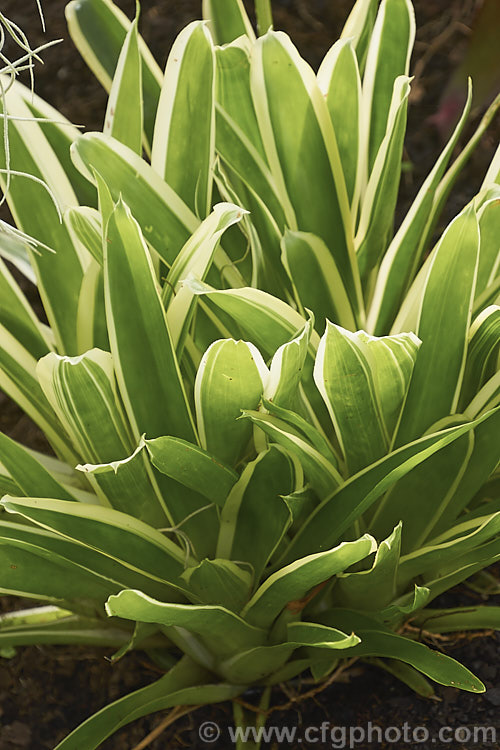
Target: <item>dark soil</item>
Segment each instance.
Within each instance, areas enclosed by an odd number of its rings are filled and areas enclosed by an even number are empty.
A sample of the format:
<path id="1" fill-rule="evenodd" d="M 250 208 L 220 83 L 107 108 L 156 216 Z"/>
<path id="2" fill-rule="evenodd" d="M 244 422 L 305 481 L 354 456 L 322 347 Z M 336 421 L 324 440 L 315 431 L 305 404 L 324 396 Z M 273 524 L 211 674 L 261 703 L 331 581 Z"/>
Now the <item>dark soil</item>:
<path id="1" fill-rule="evenodd" d="M 298 727 L 295 742 L 276 741 L 274 746 L 327 748 L 334 747 L 410 747 L 392 731 L 380 743 L 375 733 L 371 742 L 349 741 L 349 727 L 368 729 L 369 723 L 382 728 L 424 727 L 429 731 L 430 741 L 420 742 L 422 734 L 415 736 L 415 746 L 422 748 L 477 748 L 500 747 L 500 633 L 438 639 L 433 644 L 466 665 L 485 682 L 487 693 L 479 696 L 437 686 L 436 700 L 422 699 L 387 674 L 371 666 L 355 666 L 350 673 L 305 703 L 293 698 L 311 686 L 295 684 L 273 694 L 271 706 L 292 702 L 294 707 L 272 713 L 267 725 Z M 109 653 L 92 649 L 42 646 L 23 649 L 12 658 L 0 661 L 0 750 L 49 750 L 76 725 L 105 704 L 158 678 L 159 672 L 144 654 L 132 654 L 113 666 L 105 658 Z M 430 123 L 451 73 L 463 55 L 469 31 L 480 0 L 416 0 L 418 34 L 413 66 L 418 73 L 409 114 L 409 135 L 406 143 L 408 166 L 401 189 L 401 212 L 406 208 L 436 157 L 441 145 L 439 135 Z M 106 103 L 105 95 L 75 51 L 67 35 L 63 12 L 65 0 L 42 0 L 50 38 L 64 37 L 62 45 L 45 53 L 45 67 L 38 67 L 36 91 L 76 124 L 100 130 Z M 274 0 L 276 27 L 287 31 L 310 63 L 316 67 L 339 32 L 352 1 Z M 152 750 L 172 748 L 233 748 L 227 728 L 233 723 L 229 703 L 203 708 L 182 719 L 146 745 Z M 171 44 L 180 28 L 200 15 L 201 0 L 142 0 L 141 31 L 162 66 Z M 498 120 L 476 151 L 447 208 L 443 223 L 456 213 L 478 189 L 500 134 Z M 40 450 L 47 450 L 44 438 L 16 406 L 0 393 L 0 429 L 13 437 Z M 36 13 L 35 0 L 3 0 L 1 10 L 25 30 L 32 44 L 45 42 Z M 164 715 L 153 715 L 131 725 L 103 744 L 103 750 L 133 750 L 164 719 Z M 319 731 L 310 745 L 298 739 L 308 726 L 319 726 L 329 721 L 329 728 L 347 727 L 347 736 L 343 745 L 340 730 L 321 742 Z M 221 725 L 220 740 L 210 743 L 199 740 L 199 727 L 208 720 Z M 478 595 L 463 587 L 447 596 L 446 606 L 474 603 Z M 464 727 L 471 731 L 444 744 L 436 739 L 441 726 Z M 495 727 L 497 742 L 474 741 L 473 727 Z M 0 602 L 0 612 L 20 604 L 4 597 Z M 118 4 L 131 16 L 136 2 L 122 0 Z M 470 136 L 481 110 L 481 101 L 465 138 Z M 26 290 L 36 305 L 36 291 Z M 492 597 L 490 603 L 500 604 L 500 597 Z"/>

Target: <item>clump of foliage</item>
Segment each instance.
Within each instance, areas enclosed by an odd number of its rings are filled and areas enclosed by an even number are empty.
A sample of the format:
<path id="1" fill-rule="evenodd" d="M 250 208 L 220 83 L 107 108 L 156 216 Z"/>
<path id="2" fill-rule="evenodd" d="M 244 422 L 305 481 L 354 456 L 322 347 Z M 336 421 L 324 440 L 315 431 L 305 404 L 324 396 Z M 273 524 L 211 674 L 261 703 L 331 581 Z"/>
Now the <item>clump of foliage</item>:
<path id="1" fill-rule="evenodd" d="M 163 75 L 129 20 L 108 0 L 79 0 L 68 5 L 67 15 L 73 40 L 110 93 L 103 132 L 82 135 L 47 104 L 16 82 L 7 93 L 11 178 L 7 198 L 18 227 L 39 244 L 19 245 L 10 257 L 37 282 L 48 324 L 40 323 L 3 261 L 0 265 L 0 385 L 44 431 L 55 455 L 41 455 L 0 434 L 0 592 L 38 599 L 44 606 L 0 618 L 0 648 L 33 643 L 84 643 L 115 648 L 114 661 L 133 648 L 145 649 L 166 671 L 158 681 L 103 708 L 58 745 L 59 750 L 90 750 L 126 723 L 159 709 L 233 699 L 253 685 L 262 686 L 264 702 L 271 686 L 309 670 L 319 683 L 347 660 L 371 658 L 425 696 L 432 694 L 432 681 L 480 693 L 485 687 L 466 667 L 422 644 L 408 622 L 436 632 L 499 626 L 499 609 L 481 606 L 451 612 L 428 608 L 436 596 L 500 559 L 500 501 L 497 490 L 500 415 L 498 238 L 500 150 L 495 156 L 480 191 L 431 245 L 439 217 L 453 183 L 498 107 L 496 100 L 456 160 L 448 166 L 468 115 L 471 94 L 459 122 L 395 234 L 393 229 L 411 80 L 407 75 L 414 34 L 413 8 L 407 0 L 359 0 L 316 76 L 285 34 L 269 29 L 270 6 L 257 3 L 260 37 L 256 36 L 239 0 L 204 2 L 205 22 L 190 24 L 177 38 Z"/>

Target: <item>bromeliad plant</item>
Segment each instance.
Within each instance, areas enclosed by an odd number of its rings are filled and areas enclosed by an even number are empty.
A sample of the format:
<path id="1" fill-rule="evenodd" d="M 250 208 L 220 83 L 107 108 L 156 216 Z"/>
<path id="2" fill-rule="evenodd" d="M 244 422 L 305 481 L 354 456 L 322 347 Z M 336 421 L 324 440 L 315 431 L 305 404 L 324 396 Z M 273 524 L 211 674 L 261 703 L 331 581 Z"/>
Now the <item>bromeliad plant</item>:
<path id="1" fill-rule="evenodd" d="M 270 30 L 269 6 L 257 3 L 260 37 L 256 39 L 240 0 L 204 3 L 205 22 L 191 24 L 178 36 L 163 76 L 132 24 L 109 0 L 79 0 L 68 5 L 69 29 L 80 51 L 110 92 L 103 132 L 82 135 L 48 105 L 17 83 L 6 95 L 12 177 L 7 197 L 18 227 L 41 246 L 9 245 L 9 255 L 38 287 L 49 325 L 39 321 L 3 261 L 0 278 L 0 385 L 43 430 L 56 456 L 42 455 L 1 435 L 0 591 L 40 600 L 45 606 L 4 616 L 0 621 L 1 649 L 32 643 L 84 643 L 115 648 L 114 661 L 133 648 L 145 649 L 167 672 L 158 681 L 107 706 L 58 745 L 61 750 L 90 750 L 131 720 L 160 709 L 234 699 L 252 685 L 262 686 L 264 704 L 271 687 L 309 670 L 319 683 L 349 659 L 370 658 L 424 695 L 433 694 L 429 680 L 475 692 L 485 688 L 464 666 L 419 642 L 419 633 L 498 627 L 499 608 L 481 606 L 451 611 L 427 608 L 438 595 L 500 559 L 500 502 L 495 472 L 499 459 L 500 375 L 498 371 L 500 151 L 495 156 L 480 192 L 431 246 L 439 216 L 454 181 L 499 106 L 497 99 L 456 161 L 448 168 L 471 102 L 395 234 L 393 230 L 410 82 L 407 74 L 414 33 L 413 10 L 408 0 L 359 0 L 316 76 L 283 33 Z"/>

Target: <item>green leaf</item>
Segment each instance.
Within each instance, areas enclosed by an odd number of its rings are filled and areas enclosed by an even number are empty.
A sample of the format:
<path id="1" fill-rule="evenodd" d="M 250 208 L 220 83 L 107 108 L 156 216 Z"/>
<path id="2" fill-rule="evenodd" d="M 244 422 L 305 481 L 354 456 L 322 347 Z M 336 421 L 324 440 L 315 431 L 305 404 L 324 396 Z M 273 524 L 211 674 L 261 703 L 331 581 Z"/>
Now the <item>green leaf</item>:
<path id="1" fill-rule="evenodd" d="M 76 320 L 78 297 L 84 268 L 88 260 L 87 253 L 74 246 L 67 230 L 60 220 L 60 213 L 77 202 L 72 186 L 63 168 L 38 124 L 33 119 L 31 113 L 19 91 L 20 84 L 14 84 L 6 95 L 6 108 L 10 117 L 9 132 L 10 170 L 25 173 L 33 178 L 12 174 L 6 197 L 13 216 L 19 229 L 28 234 L 36 236 L 37 240 L 57 252 L 56 259 L 45 250 L 39 255 L 28 249 L 31 264 L 36 274 L 38 287 L 49 323 L 53 331 L 58 347 L 69 353 L 76 353 Z M 3 142 L 0 146 L 0 168 L 8 167 Z M 2 186 L 7 187 L 6 176 L 2 174 L 0 179 Z"/>
<path id="2" fill-rule="evenodd" d="M 238 481 L 233 487 L 226 501 L 221 514 L 217 553 L 218 557 L 250 563 L 253 569 L 255 582 L 258 582 L 267 563 L 291 523 L 290 511 L 281 497 L 293 491 L 296 486 L 295 467 L 287 453 L 272 445 L 267 451 L 263 452 L 253 461 L 247 464 Z"/>
<path id="3" fill-rule="evenodd" d="M 362 331 L 352 333 L 327 321 L 326 331 L 320 342 L 314 370 L 314 379 L 328 409 L 349 470 L 351 475 L 380 458 L 390 450 L 392 439 L 409 387 L 420 343 L 416 336 L 412 334 L 378 338 L 371 337 Z"/>
<path id="4" fill-rule="evenodd" d="M 107 229 L 107 240 L 104 244 L 104 259 L 106 314 L 112 354 L 121 395 L 136 438 L 145 433 L 151 438 L 169 434 L 196 443 L 196 434 L 164 311 L 156 284 L 149 254 L 139 227 L 125 204 L 120 201 L 111 215 Z"/>
<path id="5" fill-rule="evenodd" d="M 234 465 L 251 436 L 251 425 L 247 422 L 238 419 L 243 409 L 253 409 L 257 407 L 265 387 L 269 374 L 261 355 L 255 346 L 246 342 L 227 339 L 214 342 L 203 356 L 196 378 L 195 387 L 195 400 L 197 424 L 201 446 L 210 453 L 230 466 Z"/>
<path id="6" fill-rule="evenodd" d="M 58 497 L 64 500 L 76 500 L 69 490 L 62 486 L 52 474 L 24 448 L 6 435 L 0 432 L 0 459 L 3 466 L 12 479 L 26 496 L 35 495 L 39 497 Z"/>
<path id="7" fill-rule="evenodd" d="M 80 134 L 80 130 L 62 115 L 62 113 L 53 107 L 40 97 L 29 87 L 15 83 L 17 91 L 34 117 L 38 119 L 38 123 L 40 128 L 57 157 L 69 180 L 80 204 L 94 207 L 96 199 L 95 191 L 82 176 L 74 166 L 71 160 L 69 151 L 72 143 Z"/>
<path id="8" fill-rule="evenodd" d="M 215 58 L 212 41 L 206 25 L 202 22 L 193 22 L 182 30 L 173 45 L 168 58 L 156 117 L 151 162 L 153 167 L 201 220 L 210 213 L 211 202 L 215 140 L 215 112 L 214 108 Z"/>
<path id="9" fill-rule="evenodd" d="M 123 458 L 129 454 L 134 447 L 130 429 L 120 404 L 116 385 L 112 355 L 96 348 L 78 357 L 63 357 L 51 352 L 37 363 L 36 371 L 42 390 L 68 435 L 81 459 L 86 462 L 95 463 L 104 463 Z"/>
<path id="10" fill-rule="evenodd" d="M 76 615 L 67 610 L 52 606 L 44 606 L 0 616 L 0 641 L 1 647 L 45 644 L 68 645 L 88 645 L 100 647 L 116 647 L 130 639 L 130 635 L 125 629 L 107 626 L 102 620 Z"/>
<path id="11" fill-rule="evenodd" d="M 380 612 L 380 618 L 388 625 L 397 626 L 401 621 L 424 607 L 429 599 L 430 591 L 427 587 L 415 585 L 412 591 L 398 598 L 390 605 Z"/>
<path id="12" fill-rule="evenodd" d="M 88 504 L 36 498 L 13 498 L 6 496 L 0 502 L 7 512 L 17 513 L 36 524 L 93 549 L 99 551 L 136 571 L 143 570 L 157 577 L 160 581 L 178 584 L 178 578 L 183 571 L 185 555 L 177 545 L 167 539 L 159 532 L 135 518 L 119 511 Z"/>
<path id="13" fill-rule="evenodd" d="M 424 575 L 434 578 L 448 565 L 459 559 L 461 555 L 472 550 L 479 549 L 482 544 L 498 537 L 500 529 L 500 511 L 491 515 L 458 524 L 448 529 L 446 533 L 430 541 L 401 558 L 398 574 L 398 586 L 403 586 L 418 576 Z"/>
<path id="14" fill-rule="evenodd" d="M 140 225 L 145 238 L 154 248 L 165 262 L 170 265 L 199 223 L 195 216 L 169 185 L 136 153 L 116 140 L 101 133 L 87 133 L 76 140 L 73 144 L 71 150 L 72 159 L 79 170 L 91 183 L 96 184 L 95 171 L 99 174 L 108 187 L 115 202 L 121 198 L 129 206 L 133 206 L 134 217 Z"/>
<path id="15" fill-rule="evenodd" d="M 318 331 L 323 331 L 326 319 L 331 319 L 349 328 L 356 328 L 356 317 L 351 305 L 351 301 L 344 285 L 333 255 L 323 241 L 318 237 L 310 233 L 300 232 L 292 232 L 287 229 L 281 241 L 282 253 L 282 260 L 294 289 L 296 301 L 300 309 L 312 310 Z"/>
<path id="16" fill-rule="evenodd" d="M 9 224 L 3 224 L 4 232 L 2 233 L 0 245 L 0 256 L 11 263 L 23 276 L 36 286 L 37 284 L 37 278 L 32 268 L 29 256 L 29 247 L 31 246 L 35 252 L 39 252 L 39 248 L 48 249 L 40 243 Z"/>
<path id="17" fill-rule="evenodd" d="M 40 427 L 58 455 L 74 466 L 75 456 L 68 444 L 68 437 L 64 433 L 38 382 L 36 375 L 36 360 L 19 342 L 11 333 L 0 324 L 0 388 L 21 407 L 26 414 Z"/>
<path id="18" fill-rule="evenodd" d="M 18 538 L 4 538 L 3 529 L 0 528 L 0 591 L 3 595 L 32 598 L 45 601 L 64 601 L 69 606 L 81 604 L 82 600 L 87 600 L 97 613 L 102 607 L 109 595 L 116 592 L 121 588 L 118 584 L 59 555 L 43 546 L 31 544 Z"/>
<path id="19" fill-rule="evenodd" d="M 270 439 L 298 458 L 303 467 L 308 481 L 321 499 L 329 494 L 344 481 L 335 464 L 309 443 L 294 427 L 290 427 L 288 423 L 272 415 L 256 411 L 244 411 L 243 416 L 248 418 L 268 435 Z"/>
<path id="20" fill-rule="evenodd" d="M 195 294 L 204 295 L 210 303 L 233 318 L 244 333 L 267 357 L 273 356 L 278 348 L 296 336 L 304 327 L 307 321 L 295 310 L 291 306 L 267 293 L 260 290 L 251 288 L 216 290 L 206 284 L 190 279 L 186 283 Z M 310 351 L 315 352 L 319 342 L 318 334 L 312 333 L 310 343 Z"/>
<path id="21" fill-rule="evenodd" d="M 480 253 L 476 291 L 476 299 L 481 298 L 494 283 L 498 276 L 498 268 L 500 253 L 498 245 L 498 237 L 500 230 L 500 191 L 497 186 L 494 190 L 488 191 L 491 196 L 480 209 L 478 213 L 480 234 Z"/>
<path id="22" fill-rule="evenodd" d="M 128 589 L 110 597 L 106 605 L 108 615 L 144 622 L 157 623 L 167 628 L 184 628 L 189 632 L 201 636 L 210 645 L 213 652 L 219 656 L 228 656 L 245 645 L 249 646 L 260 645 L 265 636 L 262 630 L 249 624 L 229 610 L 221 606 L 182 604 L 173 604 L 156 601 L 141 592 Z"/>
<path id="23" fill-rule="evenodd" d="M 481 189 L 483 189 L 492 183 L 500 184 L 500 144 L 496 150 L 484 179 Z"/>
<path id="24" fill-rule="evenodd" d="M 500 560 L 500 555 L 498 539 L 494 539 L 480 547 L 467 552 L 459 557 L 455 557 L 452 562 L 444 566 L 437 577 L 431 580 L 425 579 L 425 585 L 429 592 L 429 601 L 431 601 L 443 593 L 463 582 L 469 579 Z"/>
<path id="25" fill-rule="evenodd" d="M 78 465 L 77 469 L 83 472 L 98 496 L 115 509 L 127 513 L 156 528 L 163 526 L 170 520 L 169 512 L 152 474 L 151 468 L 142 445 L 127 458 L 106 463 Z"/>
<path id="26" fill-rule="evenodd" d="M 280 643 L 274 645 L 262 646 L 241 651 L 219 665 L 219 671 L 228 681 L 233 682 L 251 684 L 262 681 L 266 678 L 273 684 L 272 677 L 273 673 L 284 669 L 290 657 L 299 645 L 294 643 Z"/>
<path id="27" fill-rule="evenodd" d="M 259 34 L 260 35 L 265 34 L 273 25 L 272 11 L 271 4 L 271 0 L 256 0 L 255 5 L 255 9 Z"/>
<path id="28" fill-rule="evenodd" d="M 347 658 L 362 656 L 377 656 L 398 659 L 414 667 L 437 683 L 458 688 L 475 693 L 481 693 L 485 691 L 484 684 L 465 667 L 450 657 L 439 651 L 435 651 L 422 644 L 392 633 L 373 630 L 356 629 L 357 634 L 361 640 L 360 644 L 342 654 Z"/>
<path id="29" fill-rule="evenodd" d="M 78 353 L 83 353 L 93 348 L 99 348 L 106 351 L 109 349 L 109 342 L 106 321 L 104 295 L 104 278 L 102 265 L 92 259 L 85 272 L 80 290 L 77 314 L 77 337 Z"/>
<path id="30" fill-rule="evenodd" d="M 356 572 L 340 574 L 333 593 L 334 601 L 344 606 L 362 610 L 379 610 L 390 603 L 394 599 L 396 592 L 396 579 L 400 558 L 402 525 L 401 521 L 394 529 L 391 535 L 379 544 L 372 566 L 367 570 Z"/>
<path id="31" fill-rule="evenodd" d="M 196 445 L 174 437 L 167 436 L 144 441 L 152 463 L 159 471 L 187 487 L 202 495 L 215 504 L 222 507 L 231 488 L 238 479 L 237 473 L 211 454 Z"/>
<path id="32" fill-rule="evenodd" d="M 433 633 L 460 632 L 468 630 L 483 630 L 500 629 L 500 606 L 471 606 L 452 609 L 426 609 L 413 620 L 414 624 L 421 626 L 425 631 Z"/>
<path id="33" fill-rule="evenodd" d="M 362 278 L 366 278 L 370 271 L 377 266 L 387 247 L 389 236 L 393 229 L 394 215 L 398 193 L 401 170 L 401 162 L 406 125 L 408 99 L 410 92 L 409 78 L 401 76 L 396 79 L 387 119 L 387 130 L 378 150 L 363 198 L 358 229 L 355 240 L 358 262 Z"/>
<path id="34" fill-rule="evenodd" d="M 125 656 L 131 650 L 135 648 L 154 648 L 155 646 L 149 643 L 145 643 L 145 641 L 151 641 L 151 636 L 157 635 L 159 643 L 155 645 L 159 648 L 165 647 L 165 642 L 164 637 L 156 626 L 146 623 L 136 622 L 134 628 L 133 632 L 128 639 L 110 658 L 112 665 Z"/>
<path id="35" fill-rule="evenodd" d="M 182 284 L 187 277 L 192 276 L 203 281 L 209 271 L 218 248 L 219 242 L 224 232 L 230 227 L 241 220 L 245 211 L 234 204 L 226 203 L 220 203 L 215 206 L 212 212 L 201 224 L 184 246 L 174 261 L 166 279 L 163 289 L 163 301 L 167 310 L 167 321 L 177 353 L 181 352 L 191 323 L 197 298 L 188 286 Z"/>
<path id="36" fill-rule="evenodd" d="M 289 229 L 315 233 L 324 241 L 334 257 L 344 285 L 358 313 L 363 307 L 359 280 L 352 241 L 351 219 L 343 172 L 335 136 L 325 100 L 313 72 L 284 33 L 270 31 L 256 41 L 251 59 L 251 79 L 252 95 L 265 150 L 274 179 L 280 187 L 280 196 L 288 195 L 298 224 Z M 294 118 L 288 117 L 293 110 Z M 305 183 L 309 189 L 304 192 Z"/>
<path id="37" fill-rule="evenodd" d="M 376 549 L 376 541 L 367 534 L 352 542 L 344 542 L 332 549 L 316 554 L 301 558 L 272 574 L 257 590 L 250 601 L 242 611 L 242 615 L 248 622 L 261 627 L 269 627 L 281 611 L 289 603 L 303 598 L 307 592 L 315 586 L 328 580 L 357 562 L 364 559 Z"/>
<path id="38" fill-rule="evenodd" d="M 256 287 L 280 297 L 288 297 L 290 283 L 285 270 L 282 265 L 280 244 L 281 240 L 281 232 L 262 196 L 255 193 L 251 188 L 244 185 L 242 180 L 235 175 L 228 178 L 236 185 L 238 192 L 233 195 L 232 200 L 248 209 L 250 217 L 244 219 L 241 227 L 245 244 L 236 260 L 238 264 L 247 258 L 247 265 L 251 266 L 245 274 L 245 282 L 239 286 L 249 285 L 249 281 Z M 225 187 L 220 186 L 221 179 L 218 174 L 217 184 L 223 194 Z M 225 167 L 219 164 L 219 171 L 221 174 Z M 223 184 L 227 187 L 227 181 Z"/>
<path id="39" fill-rule="evenodd" d="M 287 667 L 293 676 L 311 665 L 311 657 L 307 659 L 299 671 L 295 665 L 287 665 L 287 661 L 295 650 L 303 646 L 320 648 L 334 652 L 348 648 L 357 643 L 359 639 L 353 634 L 349 635 L 338 630 L 311 623 L 292 623 L 289 627 L 289 641 L 269 646 L 261 646 L 244 651 L 221 663 L 219 667 L 220 672 L 230 681 L 245 682 L 252 683 L 266 679 L 265 684 L 275 684 L 285 679 L 290 679 L 290 672 L 287 676 Z M 297 660 L 298 664 L 303 660 Z"/>
<path id="40" fill-rule="evenodd" d="M 15 495 L 17 496 L 22 495 L 22 490 L 16 482 L 12 478 L 7 471 L 0 461 L 0 496 L 7 494 Z"/>
<path id="41" fill-rule="evenodd" d="M 421 239 L 421 248 L 427 247 L 435 231 L 437 222 L 442 212 L 445 203 L 457 178 L 483 137 L 485 132 L 492 122 L 500 107 L 500 94 L 498 94 L 481 119 L 474 133 L 458 155 L 443 177 L 437 189 L 433 204 L 433 210 Z M 421 250 L 418 251 L 420 256 Z"/>
<path id="42" fill-rule="evenodd" d="M 492 413 L 472 431 L 416 467 L 389 490 L 369 522 L 374 534 L 384 533 L 396 519 L 402 519 L 404 524 L 403 538 L 405 550 L 417 549 L 429 537 L 444 533 L 470 503 L 495 469 L 500 457 L 500 449 L 496 438 L 500 425 L 500 414 L 498 410 Z M 429 476 L 434 478 L 429 484 Z"/>
<path id="43" fill-rule="evenodd" d="M 425 180 L 390 244 L 380 266 L 376 281 L 367 321 L 367 330 L 379 335 L 389 329 L 392 324 L 407 290 L 414 277 L 420 262 L 422 253 L 427 248 L 421 243 L 423 230 L 433 214 L 433 202 L 437 188 L 458 141 L 470 111 L 472 96 L 472 88 L 469 83 L 468 97 L 461 116 L 450 139 Z"/>
<path id="44" fill-rule="evenodd" d="M 290 680 L 299 675 L 311 666 L 310 658 L 296 658 L 289 661 L 282 667 L 277 670 L 264 680 L 262 684 L 270 686 L 281 684 Z"/>
<path id="45" fill-rule="evenodd" d="M 476 421 L 447 429 L 429 436 L 424 437 L 391 453 L 349 479 L 331 495 L 320 504 L 299 531 L 280 560 L 280 564 L 288 563 L 300 556 L 329 547 L 336 542 L 349 527 L 395 482 L 435 453 L 459 438 L 492 415 L 485 415 Z"/>
<path id="46" fill-rule="evenodd" d="M 237 613 L 247 601 L 252 583 L 252 576 L 249 569 L 244 569 L 239 564 L 226 559 L 204 559 L 198 566 L 189 568 L 184 573 L 182 577 L 187 583 L 190 589 L 199 599 L 203 604 L 218 605 L 231 611 Z"/>
<path id="47" fill-rule="evenodd" d="M 428 458 L 424 463 L 418 465 L 404 476 L 392 487 L 378 505 L 370 521 L 370 527 L 376 535 L 385 534 L 397 520 L 403 520 L 403 551 L 407 552 L 420 547 L 432 531 L 437 521 L 445 514 L 447 525 L 448 515 L 447 510 L 452 506 L 453 498 L 462 479 L 466 474 L 474 443 L 473 431 L 468 433 Z"/>
<path id="48" fill-rule="evenodd" d="M 351 649 L 344 655 L 348 658 L 355 656 L 378 656 L 398 659 L 414 667 L 439 684 L 453 686 L 467 691 L 479 693 L 485 690 L 484 685 L 468 669 L 440 651 L 434 651 L 423 644 L 387 631 L 362 627 L 357 627 L 358 613 L 347 610 L 331 610 L 320 619 L 330 625 L 344 629 L 354 628 L 362 642 Z"/>
<path id="49" fill-rule="evenodd" d="M 121 50 L 128 32 L 132 24 L 123 12 L 111 0 L 74 0 L 67 5 L 65 10 L 69 33 L 79 52 L 96 77 L 109 93 Z M 162 72 L 141 37 L 138 40 L 142 63 L 142 82 L 144 101 L 144 125 L 147 142 L 151 145 L 154 123 L 162 80 Z M 138 101 L 135 106 L 140 106 Z"/>
<path id="50" fill-rule="evenodd" d="M 64 214 L 64 221 L 75 243 L 80 242 L 98 263 L 102 266 L 103 261 L 101 216 L 96 209 L 85 206 L 70 207 Z"/>
<path id="51" fill-rule="evenodd" d="M 143 111 L 142 70 L 138 31 L 138 16 L 136 16 L 127 33 L 118 59 L 108 100 L 103 129 L 103 133 L 112 136 L 132 149 L 138 154 L 142 155 Z"/>
<path id="52" fill-rule="evenodd" d="M 43 356 L 51 349 L 50 337 L 38 320 L 27 300 L 5 263 L 0 259 L 0 323 L 36 358 Z"/>
<path id="53" fill-rule="evenodd" d="M 500 348 L 500 306 L 492 305 L 483 310 L 476 318 L 469 329 L 467 357 L 460 399 L 460 404 L 462 409 L 466 408 L 477 392 L 496 371 L 498 366 L 498 356 Z"/>
<path id="54" fill-rule="evenodd" d="M 377 13 L 378 5 L 378 0 L 356 0 L 347 20 L 341 33 L 341 39 L 351 39 L 357 56 L 360 71 L 363 71 L 365 64 L 367 52 Z"/>
<path id="55" fill-rule="evenodd" d="M 436 518 L 436 522 L 432 529 L 432 535 L 440 534 L 445 531 L 470 503 L 483 486 L 487 483 L 488 479 L 494 472 L 499 459 L 500 449 L 496 437 L 500 428 L 500 414 L 497 410 L 473 430 L 474 441 L 465 470 L 461 471 L 460 481 L 451 497 L 445 499 L 450 501 L 437 506 L 441 514 Z M 455 470 L 458 476 L 457 466 Z M 493 508 L 488 511 L 492 512 Z"/>
<path id="56" fill-rule="evenodd" d="M 320 624 L 307 622 L 292 622 L 287 625 L 288 639 L 309 647 L 324 648 L 335 650 L 348 648 L 358 644 L 361 640 L 353 633 L 348 635 L 340 630 Z"/>
<path id="57" fill-rule="evenodd" d="M 127 563 L 109 555 L 109 551 L 105 548 L 101 551 L 61 535 L 24 522 L 24 518 L 19 518 L 19 523 L 0 521 L 0 536 L 2 544 L 25 551 L 26 565 L 22 568 L 22 586 L 19 590 L 31 597 L 54 598 L 64 598 L 67 607 L 78 612 L 88 612 L 88 607 L 84 600 L 85 594 L 78 589 L 78 579 L 82 577 L 87 587 L 89 579 L 93 586 L 97 586 L 97 594 L 90 597 L 99 599 L 98 610 L 91 612 L 102 618 L 104 602 L 110 594 L 115 593 L 124 588 L 139 587 L 151 596 L 172 601 L 184 600 L 184 588 L 180 579 L 177 589 L 143 567 L 135 569 Z M 40 585 L 36 584 L 38 580 L 37 557 L 48 561 L 58 565 L 63 571 L 55 575 L 61 579 L 53 584 L 68 586 L 66 593 L 58 594 L 55 589 L 51 596 L 52 572 L 44 582 L 41 570 Z M 9 576 L 9 568 L 5 566 L 4 571 Z M 12 582 L 13 594 L 17 593 Z"/>
<path id="58" fill-rule="evenodd" d="M 366 152 L 368 174 L 371 173 L 377 154 L 387 128 L 393 88 L 396 78 L 401 75 L 408 76 L 409 63 L 415 35 L 415 22 L 413 8 L 409 0 L 382 0 L 376 19 L 367 54 L 365 75 L 363 83 L 364 117 L 366 140 Z"/>
<path id="59" fill-rule="evenodd" d="M 278 407 L 287 408 L 294 408 L 299 396 L 299 390 L 306 360 L 311 336 L 312 322 L 308 321 L 300 334 L 289 342 L 280 346 L 274 355 L 269 368 L 269 375 L 264 392 L 264 397 Z"/>
<path id="60" fill-rule="evenodd" d="M 451 414 L 456 410 L 464 372 L 468 331 L 474 294 L 479 245 L 478 221 L 472 206 L 462 212 L 450 225 L 419 274 L 409 294 L 398 319 L 392 331 L 401 330 L 400 325 L 409 325 L 422 342 L 396 437 L 396 445 L 400 446 L 419 436 L 427 430 L 438 420 Z M 416 320 L 406 320 L 407 310 L 412 303 L 418 308 Z"/>
<path id="61" fill-rule="evenodd" d="M 242 35 L 247 35 L 252 41 L 256 38 L 247 15 L 242 0 L 234 0 L 230 3 L 225 2 L 225 0 L 203 0 L 203 18 L 209 21 L 209 27 L 218 45 L 223 45 L 228 44 Z"/>
<path id="62" fill-rule="evenodd" d="M 500 402 L 500 371 L 497 371 L 485 384 L 476 395 L 465 411 L 464 418 L 473 419 L 495 408 Z"/>
<path id="63" fill-rule="evenodd" d="M 260 131 L 250 87 L 250 57 L 252 48 L 247 38 L 241 37 L 230 45 L 216 48 L 217 79 L 216 130 L 216 148 L 226 167 L 230 167 L 232 174 L 231 182 L 234 186 L 236 176 L 251 192 L 257 202 L 252 211 L 252 216 L 257 221 L 258 213 L 269 211 L 280 232 L 285 228 L 285 214 L 287 223 L 294 225 L 296 220 L 283 184 L 276 182 L 270 170 Z M 259 207 L 259 198 L 263 203 Z"/>
<path id="64" fill-rule="evenodd" d="M 337 459 L 335 453 L 331 444 L 321 432 L 313 425 L 309 421 L 293 411 L 284 408 L 276 404 L 275 400 L 271 401 L 264 397 L 262 403 L 265 410 L 275 417 L 285 422 L 292 428 L 291 432 L 301 435 L 318 451 L 323 455 L 335 466 L 337 466 Z"/>
<path id="65" fill-rule="evenodd" d="M 338 146 L 349 201 L 352 207 L 357 182 L 359 155 L 362 132 L 360 119 L 361 99 L 361 83 L 356 52 L 353 46 L 354 39 L 348 34 L 349 38 L 341 39 L 332 46 L 321 63 L 317 76 L 319 86 L 325 97 L 332 122 Z"/>

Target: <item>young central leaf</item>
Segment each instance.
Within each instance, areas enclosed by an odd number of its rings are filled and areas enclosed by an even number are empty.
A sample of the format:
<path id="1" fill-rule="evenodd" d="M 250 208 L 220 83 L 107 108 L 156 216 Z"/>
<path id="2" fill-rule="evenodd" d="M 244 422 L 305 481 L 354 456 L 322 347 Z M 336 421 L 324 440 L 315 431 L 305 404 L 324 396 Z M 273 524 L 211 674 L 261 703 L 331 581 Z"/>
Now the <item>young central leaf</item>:
<path id="1" fill-rule="evenodd" d="M 420 343 L 419 339 L 412 333 L 380 338 L 372 337 L 362 331 L 353 333 L 327 321 L 327 327 L 319 347 L 314 372 L 315 382 L 326 404 L 343 450 L 349 474 L 353 474 L 383 456 L 389 451 L 392 439 L 406 396 Z"/>
<path id="2" fill-rule="evenodd" d="M 252 426 L 248 420 L 238 420 L 243 409 L 253 409 L 257 408 L 269 374 L 264 362 L 258 350 L 251 343 L 229 339 L 214 342 L 204 355 L 195 381 L 195 399 L 198 428 L 202 447 L 229 465 L 234 464 L 251 436 Z"/>

